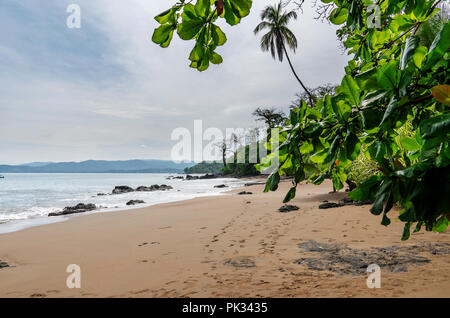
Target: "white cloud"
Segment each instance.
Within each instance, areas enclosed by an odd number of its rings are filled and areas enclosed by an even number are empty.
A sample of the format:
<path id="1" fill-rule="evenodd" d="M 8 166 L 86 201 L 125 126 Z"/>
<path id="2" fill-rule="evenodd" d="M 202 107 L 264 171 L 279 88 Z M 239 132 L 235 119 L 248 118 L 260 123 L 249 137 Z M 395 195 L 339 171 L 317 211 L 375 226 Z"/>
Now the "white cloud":
<path id="1" fill-rule="evenodd" d="M 188 54 L 194 43 L 174 38 L 172 45 L 166 50 L 151 43 L 151 35 L 157 24 L 152 17 L 170 6 L 170 1 L 131 0 L 127 1 L 99 0 L 95 1 L 81 0 L 82 29 L 69 31 L 64 28 L 66 13 L 61 3 L 50 11 L 39 9 L 39 2 L 21 1 L 21 5 L 33 14 L 38 32 L 47 32 L 46 19 L 62 24 L 61 29 L 51 26 L 52 37 L 46 37 L 40 48 L 43 52 L 29 53 L 36 48 L 25 41 L 26 28 L 0 35 L 10 40 L 10 46 L 0 46 L 0 69 L 9 75 L 0 79 L 0 162 L 87 159 L 125 159 L 141 156 L 149 158 L 169 158 L 171 149 L 170 132 L 177 127 L 192 128 L 194 119 L 204 119 L 204 127 L 251 127 L 255 125 L 250 113 L 258 106 L 278 106 L 287 109 L 296 92 L 300 89 L 287 64 L 278 62 L 259 49 L 259 37 L 253 36 L 253 29 L 259 21 L 259 12 L 266 5 L 274 1 L 255 1 L 252 13 L 237 26 L 231 27 L 221 22 L 229 42 L 220 50 L 225 62 L 202 73 L 188 67 Z M 334 27 L 314 20 L 312 10 L 305 8 L 305 12 L 291 26 L 299 41 L 298 53 L 290 55 L 298 73 L 309 86 L 338 81 L 342 75 L 347 58 L 339 53 Z M 28 50 L 28 57 L 18 54 L 21 50 Z M 77 44 L 77 51 L 70 46 L 71 41 Z M 29 56 L 42 56 L 42 60 L 35 60 Z"/>

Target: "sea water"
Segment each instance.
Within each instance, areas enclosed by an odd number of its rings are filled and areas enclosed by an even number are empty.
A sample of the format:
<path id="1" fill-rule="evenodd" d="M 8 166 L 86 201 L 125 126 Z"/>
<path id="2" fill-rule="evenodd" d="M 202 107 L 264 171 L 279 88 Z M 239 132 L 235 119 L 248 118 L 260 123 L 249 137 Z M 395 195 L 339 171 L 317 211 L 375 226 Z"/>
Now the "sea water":
<path id="1" fill-rule="evenodd" d="M 67 220 L 71 216 L 48 217 L 48 213 L 61 211 L 65 206 L 73 206 L 79 203 L 94 203 L 99 209 L 94 212 L 104 212 L 142 207 L 162 203 L 184 200 L 202 196 L 223 195 L 225 191 L 242 186 L 245 181 L 231 178 L 207 179 L 185 181 L 180 179 L 168 179 L 169 176 L 178 176 L 173 174 L 127 174 L 107 173 L 95 174 L 85 173 L 81 174 L 65 173 L 39 174 L 16 174 L 10 173 L 3 174 L 5 178 L 0 180 L 0 234 L 19 230 L 27 227 Z M 125 185 L 135 188 L 139 186 L 150 186 L 154 184 L 164 184 L 172 186 L 173 190 L 146 192 L 133 192 L 121 194 L 110 195 L 115 186 Z M 143 200 L 146 204 L 139 204 L 131 207 L 126 205 L 129 200 Z M 225 184 L 227 188 L 215 188 L 214 185 Z M 99 192 L 107 195 L 98 196 Z"/>

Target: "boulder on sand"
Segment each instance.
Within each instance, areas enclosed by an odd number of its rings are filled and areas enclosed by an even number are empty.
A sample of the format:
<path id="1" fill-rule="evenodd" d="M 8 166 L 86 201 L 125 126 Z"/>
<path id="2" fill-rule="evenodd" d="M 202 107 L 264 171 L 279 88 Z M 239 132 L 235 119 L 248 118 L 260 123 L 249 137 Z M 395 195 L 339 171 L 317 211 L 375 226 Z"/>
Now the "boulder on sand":
<path id="1" fill-rule="evenodd" d="M 95 210 L 96 208 L 96 206 L 95 205 L 90 203 L 88 204 L 87 204 L 80 203 L 75 206 L 71 207 L 65 207 L 63 210 L 63 211 L 51 213 L 47 216 L 58 216 L 72 214 L 80 213 Z"/>
<path id="2" fill-rule="evenodd" d="M 215 185 L 214 188 L 224 188 L 228 187 L 228 186 L 224 184 L 219 184 L 221 185 Z"/>

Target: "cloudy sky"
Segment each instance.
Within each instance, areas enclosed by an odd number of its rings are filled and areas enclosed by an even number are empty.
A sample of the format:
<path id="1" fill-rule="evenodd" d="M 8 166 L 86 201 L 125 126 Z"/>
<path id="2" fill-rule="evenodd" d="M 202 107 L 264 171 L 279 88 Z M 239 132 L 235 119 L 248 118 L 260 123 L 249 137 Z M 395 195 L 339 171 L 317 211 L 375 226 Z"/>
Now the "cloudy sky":
<path id="1" fill-rule="evenodd" d="M 251 114 L 255 108 L 276 106 L 287 111 L 291 100 L 300 89 L 287 64 L 274 61 L 268 53 L 260 52 L 259 37 L 254 36 L 252 31 L 259 21 L 259 12 L 267 5 L 276 1 L 254 0 L 252 13 L 237 26 L 231 27 L 220 20 L 219 24 L 227 34 L 228 43 L 217 51 L 225 58 L 223 64 L 213 67 L 202 73 L 188 67 L 188 54 L 193 45 L 192 41 L 185 42 L 176 37 L 168 49 L 163 49 L 151 43 L 151 35 L 157 24 L 153 17 L 167 8 L 174 1 L 150 0 L 1 0 L 0 8 L 0 164 L 12 164 L 39 161 L 78 161 L 90 159 L 170 159 L 171 149 L 176 142 L 170 139 L 172 131 L 179 126 L 192 130 L 194 119 L 202 119 L 204 128 L 216 127 L 224 131 L 228 127 L 255 127 Z M 307 3 L 303 14 L 290 25 L 299 42 L 299 47 L 292 60 L 297 72 L 310 88 L 328 82 L 339 83 L 348 58 L 339 51 L 334 26 L 313 20 L 314 14 Z M 81 6 L 81 29 L 70 29 L 66 27 L 67 8 L 72 2 Z"/>

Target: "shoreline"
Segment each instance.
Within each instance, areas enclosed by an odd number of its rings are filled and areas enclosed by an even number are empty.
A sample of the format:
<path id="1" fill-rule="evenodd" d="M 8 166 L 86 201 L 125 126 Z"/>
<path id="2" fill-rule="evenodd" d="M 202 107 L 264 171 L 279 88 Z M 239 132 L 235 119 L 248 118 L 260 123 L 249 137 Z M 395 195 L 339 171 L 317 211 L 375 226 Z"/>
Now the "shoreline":
<path id="1" fill-rule="evenodd" d="M 401 241 L 402 224 L 392 216 L 392 223 L 388 228 L 380 225 L 381 219 L 370 214 L 368 206 L 346 206 L 323 210 L 317 209 L 322 200 L 337 201 L 345 196 L 345 192 L 329 193 L 332 184 L 326 180 L 323 185 L 300 184 L 295 199 L 290 203 L 301 207 L 298 211 L 283 213 L 277 212 L 290 182 L 281 182 L 278 192 L 262 193 L 263 185 L 244 187 L 252 195 L 236 195 L 241 189 L 234 189 L 226 196 L 205 197 L 115 212 L 87 214 L 61 222 L 0 235 L 0 259 L 13 267 L 0 268 L 0 297 L 291 297 L 450 297 L 450 232 L 439 234 L 427 232 L 414 233 L 406 243 Z M 370 256 L 365 262 L 376 260 L 382 267 L 382 289 L 369 289 L 366 285 L 367 274 L 353 270 L 355 261 L 363 252 Z M 78 264 L 82 272 L 81 289 L 68 289 L 66 267 L 71 264 Z M 393 268 L 389 256 L 398 263 Z M 323 249 L 318 255 L 317 248 Z"/>
<path id="2" fill-rule="evenodd" d="M 0 235 L 14 232 L 37 226 L 43 226 L 59 222 L 66 222 L 72 218 L 97 213 L 104 213 L 119 212 L 150 207 L 155 205 L 190 200 L 194 198 L 224 195 L 236 188 L 229 189 L 225 188 L 224 189 L 214 193 L 197 193 L 191 197 L 187 198 L 181 198 L 167 199 L 161 202 L 160 201 L 154 202 L 148 202 L 141 204 L 129 206 L 104 207 L 100 206 L 95 210 L 61 216 L 53 216 L 49 217 L 48 215 L 23 219 L 13 219 L 4 221 L 0 221 Z M 243 184 L 238 187 L 239 189 L 245 187 L 244 182 L 254 180 L 265 180 L 264 176 L 253 176 L 238 178 L 240 177 L 232 177 L 220 176 L 212 179 L 233 179 L 240 180 Z M 189 182 L 193 180 L 183 180 Z M 200 175 L 198 174 L 189 174 L 192 175 Z"/>

